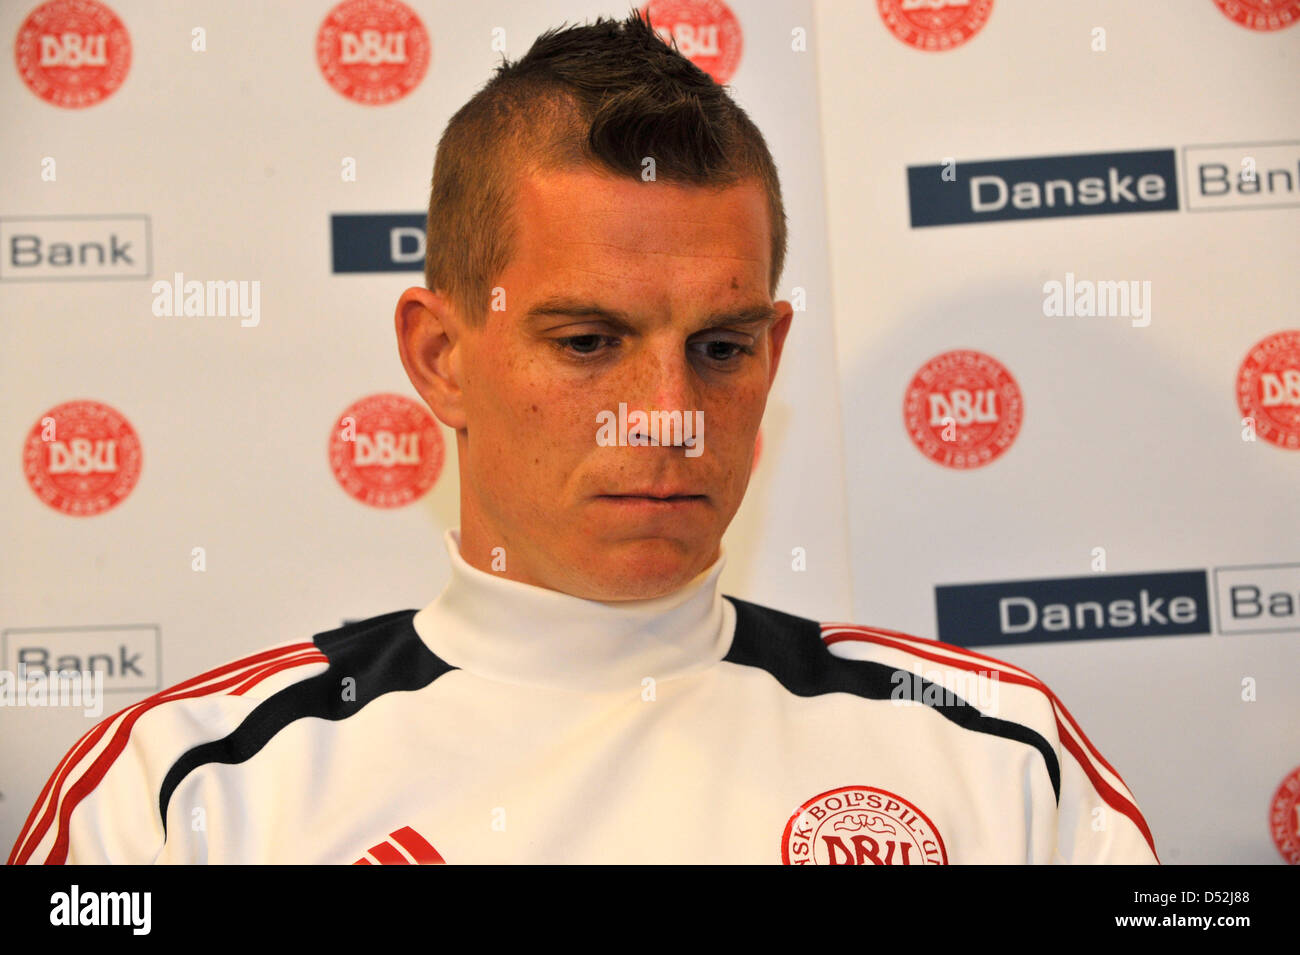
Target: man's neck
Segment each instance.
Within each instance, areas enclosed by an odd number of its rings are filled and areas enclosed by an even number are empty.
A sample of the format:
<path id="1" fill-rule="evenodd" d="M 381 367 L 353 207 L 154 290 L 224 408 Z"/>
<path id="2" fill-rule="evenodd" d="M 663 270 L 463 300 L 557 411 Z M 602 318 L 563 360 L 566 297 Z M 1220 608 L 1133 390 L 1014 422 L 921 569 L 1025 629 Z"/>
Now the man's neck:
<path id="1" fill-rule="evenodd" d="M 415 615 L 414 626 L 427 647 L 451 665 L 486 678 L 506 682 L 590 691 L 639 693 L 646 678 L 659 682 L 714 664 L 725 655 L 734 625 L 734 610 L 719 592 L 718 581 L 726 558 L 720 547 L 717 561 L 685 585 L 659 598 L 623 601 L 596 601 L 517 581 L 474 567 L 461 556 L 458 531 L 452 530 L 444 535 L 452 574 L 439 598 Z"/>

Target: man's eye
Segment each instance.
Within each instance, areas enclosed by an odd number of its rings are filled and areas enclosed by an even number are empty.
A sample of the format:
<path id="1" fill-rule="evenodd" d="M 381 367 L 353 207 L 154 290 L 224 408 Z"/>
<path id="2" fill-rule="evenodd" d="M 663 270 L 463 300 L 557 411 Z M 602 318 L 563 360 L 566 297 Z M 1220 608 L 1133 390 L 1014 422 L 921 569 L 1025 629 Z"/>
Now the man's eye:
<path id="1" fill-rule="evenodd" d="M 553 340 L 560 349 L 571 349 L 574 354 L 581 355 L 592 355 L 596 353 L 600 344 L 607 341 L 614 341 L 613 337 L 594 334 L 571 336 Z"/>
<path id="2" fill-rule="evenodd" d="M 700 343 L 704 346 L 706 357 L 711 360 L 723 363 L 730 363 L 741 354 L 754 355 L 754 349 L 736 342 L 723 339 L 716 339 Z"/>
<path id="3" fill-rule="evenodd" d="M 592 333 L 584 335 L 562 337 L 553 340 L 556 347 L 573 357 L 594 357 L 599 354 L 602 345 L 615 348 L 619 341 L 617 337 Z M 723 339 L 715 339 L 691 343 L 691 347 L 703 350 L 703 355 L 707 360 L 721 364 L 734 364 L 740 354 L 754 355 L 754 347 Z"/>

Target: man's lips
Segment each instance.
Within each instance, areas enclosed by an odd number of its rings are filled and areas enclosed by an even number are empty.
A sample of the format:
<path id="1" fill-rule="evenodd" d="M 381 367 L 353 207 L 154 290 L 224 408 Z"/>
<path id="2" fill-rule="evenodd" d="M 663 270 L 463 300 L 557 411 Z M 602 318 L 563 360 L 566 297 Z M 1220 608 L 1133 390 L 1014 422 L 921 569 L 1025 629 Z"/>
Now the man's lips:
<path id="1" fill-rule="evenodd" d="M 597 496 L 597 500 L 620 505 L 631 506 L 660 507 L 667 508 L 707 503 L 708 497 L 702 494 L 653 494 L 640 493 L 636 494 L 606 494 Z"/>
<path id="2" fill-rule="evenodd" d="M 707 498 L 707 494 L 697 494 L 682 487 L 648 487 L 644 490 L 628 491 L 612 491 L 608 494 L 596 495 L 602 498 L 648 498 L 652 500 L 675 500 L 681 498 Z"/>

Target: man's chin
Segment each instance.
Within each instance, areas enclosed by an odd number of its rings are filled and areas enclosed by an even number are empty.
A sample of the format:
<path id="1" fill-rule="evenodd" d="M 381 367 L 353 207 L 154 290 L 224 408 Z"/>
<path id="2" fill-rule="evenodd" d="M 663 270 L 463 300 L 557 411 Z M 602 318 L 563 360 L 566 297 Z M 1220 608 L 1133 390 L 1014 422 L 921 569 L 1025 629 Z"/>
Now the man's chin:
<path id="1" fill-rule="evenodd" d="M 717 540 L 700 542 L 654 537 L 611 542 L 589 548 L 590 558 L 574 571 L 577 578 L 573 585 L 582 589 L 574 595 L 594 600 L 613 601 L 650 599 L 666 595 L 686 585 L 716 560 L 718 552 Z"/>

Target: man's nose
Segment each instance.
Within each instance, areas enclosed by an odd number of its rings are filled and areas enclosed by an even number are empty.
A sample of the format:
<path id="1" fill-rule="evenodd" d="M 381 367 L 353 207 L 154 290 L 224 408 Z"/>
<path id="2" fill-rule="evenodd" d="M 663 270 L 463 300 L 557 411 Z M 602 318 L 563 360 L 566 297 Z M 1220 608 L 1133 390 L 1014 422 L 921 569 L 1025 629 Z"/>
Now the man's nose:
<path id="1" fill-rule="evenodd" d="M 698 382 L 692 366 L 688 346 L 679 340 L 674 342 L 665 337 L 661 339 L 645 339 L 626 364 L 627 375 L 624 385 L 627 397 L 618 399 L 626 401 L 629 410 L 693 412 L 699 408 Z"/>

